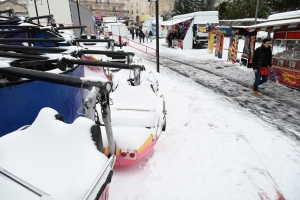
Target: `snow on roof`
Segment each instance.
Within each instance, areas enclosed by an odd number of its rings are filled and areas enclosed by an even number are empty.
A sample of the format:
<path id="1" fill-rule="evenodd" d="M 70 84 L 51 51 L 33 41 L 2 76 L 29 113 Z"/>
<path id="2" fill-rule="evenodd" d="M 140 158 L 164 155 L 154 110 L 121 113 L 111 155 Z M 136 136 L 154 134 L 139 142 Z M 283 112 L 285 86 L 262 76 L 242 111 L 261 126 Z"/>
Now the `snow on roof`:
<path id="1" fill-rule="evenodd" d="M 232 22 L 230 21 L 234 22 L 237 21 L 235 22 L 242 21 L 240 22 L 247 21 L 254 21 L 256 20 L 255 19 L 256 18 L 246 18 L 242 19 L 235 19 L 221 20 L 218 21 L 222 21 L 227 21 L 225 22 L 229 21 Z M 259 17 L 256 21 L 263 21 L 267 21 L 267 19 L 260 18 Z"/>
<path id="2" fill-rule="evenodd" d="M 296 18 L 300 18 L 300 10 L 295 10 L 297 11 L 292 11 L 281 13 L 274 14 L 269 16 L 267 20 L 270 21 L 278 20 L 289 19 Z"/>
<path id="3" fill-rule="evenodd" d="M 195 12 L 187 14 L 179 15 L 173 17 L 173 19 L 182 18 L 190 17 L 201 16 L 213 16 L 217 15 L 218 17 L 218 11 L 202 11 L 200 12 Z"/>
<path id="4" fill-rule="evenodd" d="M 159 24 L 161 25 L 169 26 L 173 25 L 186 21 L 191 19 L 194 17 L 187 17 L 185 18 L 179 18 L 167 21 L 164 21 Z"/>
<path id="5" fill-rule="evenodd" d="M 108 159 L 101 153 L 97 149 L 91 137 L 90 129 L 94 123 L 93 121 L 82 117 L 77 118 L 72 124 L 67 124 L 55 119 L 56 111 L 50 108 L 43 108 L 38 115 L 38 116 L 31 126 L 24 130 L 20 131 L 15 131 L 0 138 L 0 164 L 2 168 L 52 196 L 58 199 L 68 200 L 71 199 L 82 199 L 94 182 Z M 4 191 L 5 194 L 1 193 L 2 199 L 7 199 L 2 195 L 8 195 L 12 193 L 18 195 L 18 191 Z M 23 199 L 23 197 L 19 197 L 18 199 Z M 1 184 L 1 188 L 5 187 Z"/>
<path id="6" fill-rule="evenodd" d="M 240 26 L 239 27 L 244 28 L 246 28 L 252 30 L 258 30 L 275 29 L 280 29 L 280 27 L 284 26 L 285 28 L 289 27 L 287 28 L 297 27 L 300 23 L 299 19 L 288 19 L 288 20 L 270 21 L 263 23 L 258 24 L 249 26 Z M 233 27 L 237 27 L 239 26 L 233 26 Z"/>

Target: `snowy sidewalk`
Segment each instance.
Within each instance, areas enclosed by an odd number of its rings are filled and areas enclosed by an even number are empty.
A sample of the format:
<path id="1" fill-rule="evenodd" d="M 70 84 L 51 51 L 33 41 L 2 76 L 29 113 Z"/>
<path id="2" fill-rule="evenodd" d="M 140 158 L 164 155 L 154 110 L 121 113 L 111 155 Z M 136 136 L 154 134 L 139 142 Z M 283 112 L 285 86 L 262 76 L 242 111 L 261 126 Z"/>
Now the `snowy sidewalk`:
<path id="1" fill-rule="evenodd" d="M 284 135 L 276 129 L 238 105 L 187 78 L 161 66 L 160 81 L 160 89 L 165 95 L 167 111 L 167 131 L 163 134 L 155 147 L 152 155 L 137 165 L 125 168 L 116 168 L 112 182 L 110 194 L 110 199 L 115 200 L 125 199 L 130 200 L 141 199 L 145 200 L 186 199 L 261 199 L 279 199 L 278 192 L 282 193 L 285 199 L 300 199 L 300 149 L 298 142 Z M 155 71 L 154 63 L 145 61 L 146 66 Z M 133 49 L 125 49 L 131 51 Z"/>

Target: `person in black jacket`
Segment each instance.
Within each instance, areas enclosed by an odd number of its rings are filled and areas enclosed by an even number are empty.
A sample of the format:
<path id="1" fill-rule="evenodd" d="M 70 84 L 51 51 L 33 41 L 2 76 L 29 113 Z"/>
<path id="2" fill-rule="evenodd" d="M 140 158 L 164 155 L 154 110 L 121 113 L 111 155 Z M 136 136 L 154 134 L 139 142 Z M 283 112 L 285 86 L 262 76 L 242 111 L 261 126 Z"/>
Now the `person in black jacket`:
<path id="1" fill-rule="evenodd" d="M 133 27 L 132 29 L 131 27 L 130 32 L 132 36 L 132 40 L 134 40 L 134 35 L 135 35 Z"/>
<path id="2" fill-rule="evenodd" d="M 153 34 L 151 30 L 150 30 L 149 34 L 150 42 L 152 42 L 152 38 Z"/>
<path id="3" fill-rule="evenodd" d="M 171 47 L 173 47 L 173 43 L 174 35 L 172 30 L 167 37 L 168 41 L 168 45 L 169 49 Z"/>
<path id="4" fill-rule="evenodd" d="M 270 45 L 270 39 L 264 39 L 263 42 L 263 44 L 254 51 L 254 55 L 253 57 L 252 64 L 253 70 L 255 74 L 255 80 L 254 84 L 251 85 L 252 91 L 253 89 L 253 94 L 255 97 L 259 97 L 260 96 L 258 93 L 258 86 L 268 81 L 268 75 L 261 75 L 261 68 L 263 67 L 267 67 L 270 71 L 270 69 L 272 66 L 272 53 Z"/>
<path id="5" fill-rule="evenodd" d="M 136 37 L 137 39 L 139 35 L 139 31 L 137 27 L 135 31 L 136 33 Z"/>
<path id="6" fill-rule="evenodd" d="M 139 33 L 139 40 L 141 44 L 142 41 L 142 39 L 144 43 L 144 34 L 142 30 L 140 30 Z"/>

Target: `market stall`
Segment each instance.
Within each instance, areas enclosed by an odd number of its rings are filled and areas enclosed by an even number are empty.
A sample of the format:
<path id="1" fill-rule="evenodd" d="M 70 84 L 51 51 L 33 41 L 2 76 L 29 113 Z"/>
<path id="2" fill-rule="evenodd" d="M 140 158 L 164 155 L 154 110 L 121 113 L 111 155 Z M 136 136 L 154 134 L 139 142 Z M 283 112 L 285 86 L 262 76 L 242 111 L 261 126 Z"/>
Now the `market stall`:
<path id="1" fill-rule="evenodd" d="M 239 27 L 233 27 L 234 29 L 239 30 L 239 32 L 247 35 L 251 34 L 255 38 L 257 31 L 268 31 L 268 36 L 270 39 L 270 33 L 274 32 L 272 44 L 272 69 L 270 73 L 269 79 L 279 83 L 300 89 L 300 27 L 300 10 L 283 13 L 280 13 L 269 16 L 267 22 L 251 26 Z M 251 52 L 251 43 L 250 41 L 250 54 Z M 252 63 L 249 58 L 249 63 Z"/>
<path id="2" fill-rule="evenodd" d="M 196 12 L 182 15 L 174 16 L 172 20 L 166 21 L 161 22 L 160 25 L 161 25 L 163 29 L 167 29 L 168 30 L 167 39 L 170 33 L 173 37 L 173 45 L 181 47 L 183 49 L 191 49 L 195 47 L 194 43 L 195 44 L 197 40 L 197 35 L 199 32 L 197 28 L 198 25 L 206 26 L 207 23 L 216 24 L 220 23 L 219 22 L 218 15 L 218 11 L 203 11 L 199 12 Z M 208 40 L 208 34 L 207 36 L 206 41 Z"/>

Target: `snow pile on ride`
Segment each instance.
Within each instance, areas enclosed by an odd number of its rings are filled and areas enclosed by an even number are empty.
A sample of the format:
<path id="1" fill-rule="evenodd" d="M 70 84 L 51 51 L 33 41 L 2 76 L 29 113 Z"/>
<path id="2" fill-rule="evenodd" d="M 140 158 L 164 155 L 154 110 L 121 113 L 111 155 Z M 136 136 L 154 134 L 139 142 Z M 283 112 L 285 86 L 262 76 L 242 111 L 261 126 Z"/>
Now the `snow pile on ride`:
<path id="1" fill-rule="evenodd" d="M 75 120 L 73 124 L 67 124 L 55 119 L 56 111 L 50 108 L 43 108 L 40 112 L 33 124 L 27 129 L 20 131 L 15 131 L 0 138 L 0 164 L 2 168 L 47 193 L 53 197 L 64 200 L 73 199 L 82 199 L 93 183 L 108 159 L 97 150 L 91 137 L 90 129 L 94 122 L 88 119 L 80 117 Z M 1 197 L 5 198 L 5 194 L 14 193 L 18 194 L 18 191 L 13 191 L 1 190 Z M 17 198 L 22 200 L 22 197 Z"/>

